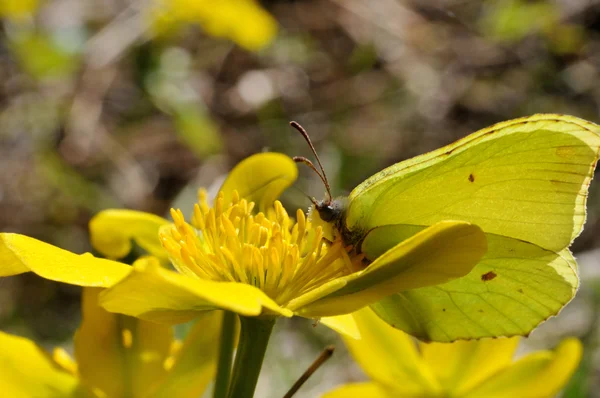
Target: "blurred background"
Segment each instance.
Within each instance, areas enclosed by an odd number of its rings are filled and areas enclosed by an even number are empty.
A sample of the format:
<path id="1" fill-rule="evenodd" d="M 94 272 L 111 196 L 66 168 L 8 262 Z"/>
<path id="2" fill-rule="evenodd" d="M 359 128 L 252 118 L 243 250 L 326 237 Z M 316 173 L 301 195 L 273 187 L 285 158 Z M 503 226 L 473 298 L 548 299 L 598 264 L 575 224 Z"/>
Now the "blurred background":
<path id="1" fill-rule="evenodd" d="M 302 138 L 287 125 L 296 119 L 308 130 L 325 164 L 334 192 L 342 195 L 385 166 L 442 146 L 492 123 L 540 112 L 565 113 L 600 122 L 600 0 L 531 1 L 527 0 L 382 0 L 238 1 L 176 0 L 0 0 L 0 231 L 23 233 L 79 253 L 90 250 L 86 223 L 96 212 L 111 207 L 139 209 L 165 216 L 172 205 L 190 211 L 197 187 L 217 186 L 229 169 L 244 157 L 267 149 L 292 155 L 311 156 Z M 579 260 L 583 285 L 576 299 L 560 314 L 535 331 L 522 349 L 552 347 L 565 335 L 582 337 L 586 348 L 583 362 L 563 397 L 600 397 L 599 313 L 600 309 L 600 180 L 591 185 L 587 226 L 572 248 Z M 319 370 L 297 396 L 310 398 L 340 383 L 363 378 L 333 333 L 300 318 L 278 323 L 256 396 L 281 396 L 327 344 L 335 343 L 338 349 L 333 358 Z M 47 282 L 31 274 L 0 280 L 0 328 L 49 345 L 67 345 L 79 321 L 79 288 Z M 315 175 L 302 168 L 299 182 L 283 198 L 289 209 L 310 205 L 303 192 L 320 198 L 324 189 Z"/>

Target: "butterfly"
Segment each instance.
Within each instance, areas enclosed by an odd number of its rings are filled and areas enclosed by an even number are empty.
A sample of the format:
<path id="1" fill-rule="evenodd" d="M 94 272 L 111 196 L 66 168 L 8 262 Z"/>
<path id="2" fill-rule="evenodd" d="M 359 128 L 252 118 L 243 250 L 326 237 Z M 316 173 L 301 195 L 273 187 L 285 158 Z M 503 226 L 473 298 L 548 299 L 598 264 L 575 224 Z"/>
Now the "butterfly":
<path id="1" fill-rule="evenodd" d="M 538 114 L 493 125 L 439 149 L 393 165 L 375 174 L 353 189 L 348 197 L 333 198 L 324 170 L 317 156 L 321 174 L 307 158 L 297 157 L 293 159 L 310 166 L 323 180 L 328 194 L 324 200 L 313 200 L 313 217 L 331 226 L 334 236 L 371 261 L 422 230 L 444 220 L 465 221 L 479 226 L 485 232 L 488 248 L 487 253 L 467 276 L 439 285 L 414 289 L 389 296 L 371 306 L 378 316 L 393 326 L 425 341 L 449 341 L 495 336 L 526 335 L 544 320 L 556 314 L 575 296 L 579 283 L 577 264 L 568 247 L 582 231 L 585 221 L 588 190 L 599 155 L 600 126 L 572 116 L 553 114 Z M 316 155 L 307 133 L 303 132 L 305 138 Z M 291 125 L 303 131 L 296 122 Z"/>

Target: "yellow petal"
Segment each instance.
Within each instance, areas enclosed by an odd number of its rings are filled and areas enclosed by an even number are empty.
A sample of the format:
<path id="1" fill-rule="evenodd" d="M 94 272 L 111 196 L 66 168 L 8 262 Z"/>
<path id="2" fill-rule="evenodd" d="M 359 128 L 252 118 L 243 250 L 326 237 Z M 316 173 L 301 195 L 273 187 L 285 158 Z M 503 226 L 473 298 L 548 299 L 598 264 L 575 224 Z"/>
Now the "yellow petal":
<path id="1" fill-rule="evenodd" d="M 125 257 L 131 250 L 132 246 L 131 241 L 133 240 L 138 245 L 152 255 L 162 258 L 167 258 L 166 253 L 161 244 L 158 235 L 159 227 L 169 224 L 169 221 L 153 214 L 137 211 L 121 209 L 109 209 L 101 212 L 92 218 L 89 224 L 91 242 L 95 249 L 107 257 L 117 259 Z"/>
<path id="2" fill-rule="evenodd" d="M 383 321 L 368 308 L 365 308 L 352 314 L 358 327 L 361 336 L 358 340 L 342 335 L 345 343 L 353 357 L 370 378 L 380 384 L 392 388 L 401 396 L 421 396 L 432 395 L 440 391 L 438 384 L 417 351 L 415 342 L 406 334 L 390 326 Z"/>
<path id="3" fill-rule="evenodd" d="M 25 18 L 34 12 L 39 8 L 39 0 L 3 0 L 0 3 L 0 17 L 5 17 L 11 19 L 17 20 Z"/>
<path id="4" fill-rule="evenodd" d="M 484 255 L 487 249 L 486 237 L 479 227 L 468 223 L 457 221 L 443 221 L 429 227 L 410 238 L 403 241 L 377 258 L 365 271 L 356 273 L 339 279 L 347 281 L 345 286 L 300 309 L 299 313 L 304 316 L 329 316 L 352 312 L 395 293 L 426 286 L 441 284 L 468 274 Z"/>
<path id="5" fill-rule="evenodd" d="M 22 235 L 3 232 L 0 236 L 0 276 L 9 276 L 31 271 L 44 278 L 60 282 L 83 286 L 109 287 L 120 280 L 131 271 L 131 267 L 125 264 L 104 259 L 95 258 L 90 254 L 78 255 L 32 238 Z"/>
<path id="6" fill-rule="evenodd" d="M 512 363 L 512 358 L 520 338 L 498 338 L 496 339 L 488 339 L 465 341 L 457 341 L 453 343 L 421 343 L 420 347 L 423 358 L 428 367 L 433 371 L 437 379 L 446 391 L 452 392 L 456 396 L 460 396 L 464 393 Z"/>
<path id="7" fill-rule="evenodd" d="M 109 311 L 125 314 L 156 322 L 171 323 L 179 323 L 191 320 L 198 316 L 198 311 L 225 309 L 246 316 L 257 316 L 267 312 L 290 317 L 294 314 L 290 311 L 280 307 L 260 290 L 253 286 L 234 282 L 216 282 L 193 278 L 162 268 L 157 261 L 141 261 L 134 264 L 134 271 L 114 287 L 103 292 L 101 296 L 101 305 Z"/>
<path id="8" fill-rule="evenodd" d="M 47 397 L 63 398 L 77 395 L 79 381 L 73 375 L 63 369 L 55 363 L 47 352 L 28 339 L 0 332 L 0 390 L 2 396 L 14 398 Z"/>
<path id="9" fill-rule="evenodd" d="M 166 378 L 155 392 L 149 396 L 154 397 L 172 397 L 193 398 L 200 397 L 214 377 L 223 315 L 222 310 L 199 313 L 195 324 L 186 337 L 182 345 L 173 359 L 175 364 L 170 370 Z"/>
<path id="10" fill-rule="evenodd" d="M 98 296 L 103 289 L 85 288 L 82 297 L 83 317 L 82 324 L 76 333 L 74 341 L 75 354 L 79 367 L 79 372 L 86 385 L 96 390 L 100 390 L 108 396 L 144 396 L 156 386 L 166 374 L 163 364 L 169 353 L 173 337 L 171 327 L 107 312 L 98 305 Z"/>
<path id="11" fill-rule="evenodd" d="M 264 212 L 273 205 L 273 202 L 280 196 L 282 192 L 296 180 L 298 173 L 297 167 L 294 161 L 289 157 L 283 154 L 266 152 L 253 155 L 243 160 L 234 167 L 221 187 L 221 191 L 225 196 L 225 204 L 231 201 L 233 191 L 237 190 L 241 198 L 257 203 L 259 210 Z"/>
<path id="12" fill-rule="evenodd" d="M 351 314 L 346 314 L 348 315 L 344 315 L 329 317 L 325 317 L 321 318 L 319 322 L 324 325 L 339 333 L 351 338 L 356 339 L 361 339 L 360 332 L 354 318 Z"/>
<path id="13" fill-rule="evenodd" d="M 504 370 L 485 381 L 463 396 L 467 398 L 477 398 L 481 397 L 492 398 L 516 397 L 523 398 L 547 398 L 555 396 L 564 386 L 570 378 L 580 362 L 582 353 L 582 346 L 578 339 L 570 338 L 561 342 L 554 352 L 547 351 L 533 353 L 523 358 Z"/>
<path id="14" fill-rule="evenodd" d="M 323 395 L 322 398 L 349 398 L 354 397 L 377 398 L 397 398 L 398 396 L 378 384 L 370 382 L 366 382 L 362 383 L 353 383 L 344 385 Z"/>
<path id="15" fill-rule="evenodd" d="M 52 357 L 53 361 L 63 369 L 69 373 L 73 375 L 77 375 L 78 369 L 77 364 L 72 356 L 64 349 L 60 347 L 55 347 L 52 353 Z"/>

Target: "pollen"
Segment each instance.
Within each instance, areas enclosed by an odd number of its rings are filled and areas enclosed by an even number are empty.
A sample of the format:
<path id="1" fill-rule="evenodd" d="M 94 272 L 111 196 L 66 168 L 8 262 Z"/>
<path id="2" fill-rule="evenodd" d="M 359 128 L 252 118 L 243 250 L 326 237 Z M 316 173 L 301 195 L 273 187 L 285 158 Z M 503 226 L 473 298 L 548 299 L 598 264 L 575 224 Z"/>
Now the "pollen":
<path id="1" fill-rule="evenodd" d="M 291 300 L 320 286 L 329 281 L 351 273 L 353 268 L 341 241 L 331 243 L 324 239 L 322 227 L 313 228 L 301 209 L 297 210 L 295 221 L 291 219 L 280 202 L 276 201 L 273 207 L 265 212 L 254 212 L 255 204 L 242 198 L 234 191 L 230 202 L 226 202 L 223 193 L 219 194 L 212 207 L 208 206 L 206 191 L 199 191 L 199 201 L 195 206 L 190 222 L 186 222 L 181 211 L 172 209 L 171 213 L 174 223 L 160 233 L 161 243 L 169 254 L 174 266 L 179 272 L 192 277 L 216 281 L 245 283 L 257 287 L 283 307 Z"/>

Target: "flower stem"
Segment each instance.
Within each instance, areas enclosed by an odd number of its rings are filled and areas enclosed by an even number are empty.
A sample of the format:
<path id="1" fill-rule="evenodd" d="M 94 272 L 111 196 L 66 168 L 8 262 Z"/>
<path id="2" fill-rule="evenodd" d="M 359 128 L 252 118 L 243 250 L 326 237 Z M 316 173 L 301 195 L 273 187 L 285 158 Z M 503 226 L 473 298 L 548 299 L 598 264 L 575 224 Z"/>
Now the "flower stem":
<path id="1" fill-rule="evenodd" d="M 240 317 L 241 325 L 241 329 L 240 336 L 229 393 L 229 398 L 252 398 L 254 393 L 260 372 L 268 343 L 276 318 L 272 317 Z"/>
<path id="2" fill-rule="evenodd" d="M 218 365 L 213 395 L 214 398 L 227 398 L 228 389 L 230 380 L 233 356 L 236 334 L 236 314 L 225 310 L 223 317 L 221 336 L 219 351 Z"/>

